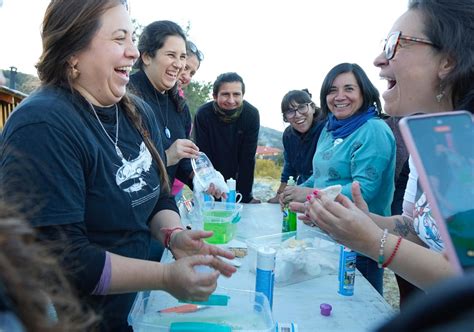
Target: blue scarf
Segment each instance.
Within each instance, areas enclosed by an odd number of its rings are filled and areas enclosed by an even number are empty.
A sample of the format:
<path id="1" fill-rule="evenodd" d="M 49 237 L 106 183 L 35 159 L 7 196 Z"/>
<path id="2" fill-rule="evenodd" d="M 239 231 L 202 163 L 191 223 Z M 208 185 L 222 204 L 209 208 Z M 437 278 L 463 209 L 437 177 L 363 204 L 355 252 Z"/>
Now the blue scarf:
<path id="1" fill-rule="evenodd" d="M 362 113 L 357 113 L 346 119 L 339 120 L 331 113 L 328 118 L 327 131 L 331 133 L 334 139 L 343 138 L 347 137 L 370 119 L 374 117 L 378 114 L 377 108 L 374 106 L 372 106 L 367 109 L 367 111 Z"/>

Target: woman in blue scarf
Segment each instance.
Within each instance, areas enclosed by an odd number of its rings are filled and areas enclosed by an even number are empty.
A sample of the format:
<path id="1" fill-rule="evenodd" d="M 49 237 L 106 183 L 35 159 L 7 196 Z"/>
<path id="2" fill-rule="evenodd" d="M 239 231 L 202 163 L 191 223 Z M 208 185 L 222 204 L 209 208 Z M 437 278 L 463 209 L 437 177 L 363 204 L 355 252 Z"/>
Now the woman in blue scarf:
<path id="1" fill-rule="evenodd" d="M 386 216 L 390 215 L 390 207 L 392 200 L 394 187 L 395 154 L 396 148 L 395 141 L 391 130 L 379 116 L 381 108 L 378 91 L 370 81 L 361 67 L 356 64 L 341 63 L 330 70 L 323 83 L 320 95 L 320 100 L 322 112 L 328 115 L 328 123 L 322 130 L 313 159 L 313 176 L 298 187 L 287 187 L 284 192 L 284 202 L 295 201 L 303 202 L 314 189 L 320 189 L 337 184 L 342 185 L 342 193 L 351 198 L 351 185 L 353 181 L 358 181 L 362 190 L 362 194 L 372 212 Z M 376 262 L 364 256 L 357 256 L 357 268 L 379 292 L 383 294 L 383 269 L 379 269 Z"/>

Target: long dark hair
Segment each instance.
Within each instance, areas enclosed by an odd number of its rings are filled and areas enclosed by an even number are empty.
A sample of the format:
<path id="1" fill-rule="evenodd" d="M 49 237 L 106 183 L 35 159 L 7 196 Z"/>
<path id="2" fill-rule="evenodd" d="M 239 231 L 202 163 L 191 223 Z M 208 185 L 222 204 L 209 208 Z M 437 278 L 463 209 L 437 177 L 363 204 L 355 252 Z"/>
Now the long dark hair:
<path id="1" fill-rule="evenodd" d="M 327 116 L 330 112 L 327 104 L 326 97 L 329 93 L 333 83 L 337 76 L 343 73 L 353 72 L 363 96 L 363 103 L 361 107 L 357 112 L 364 112 L 371 106 L 377 107 L 379 115 L 382 110 L 379 92 L 369 79 L 363 69 L 358 65 L 354 63 L 341 63 L 331 69 L 326 76 L 322 84 L 320 95 L 321 108 L 324 116 Z"/>
<path id="2" fill-rule="evenodd" d="M 187 45 L 186 35 L 180 26 L 174 22 L 166 20 L 162 20 L 153 22 L 146 26 L 139 38 L 138 47 L 140 55 L 134 66 L 143 71 L 144 64 L 142 58 L 142 56 L 146 54 L 153 58 L 156 56 L 156 52 L 163 47 L 168 37 L 175 36 L 182 38 Z M 178 82 L 171 88 L 169 93 L 171 98 L 177 106 L 177 111 L 182 112 L 185 108 L 186 100 L 179 95 Z"/>
<path id="3" fill-rule="evenodd" d="M 99 317 L 89 309 L 85 308 L 75 295 L 73 289 L 64 274 L 56 258 L 51 254 L 52 250 L 36 240 L 36 233 L 28 224 L 19 218 L 17 213 L 10 206 L 0 200 L 0 287 L 3 287 L 3 292 L 11 311 L 18 317 L 27 331 L 91 331 L 98 323 Z M 50 313 L 52 307 L 56 311 L 57 320 Z"/>
<path id="4" fill-rule="evenodd" d="M 37 65 L 38 75 L 43 85 L 50 85 L 67 87 L 73 91 L 73 80 L 72 69 L 68 61 L 73 55 L 87 48 L 100 27 L 102 15 L 109 9 L 119 5 L 126 5 L 126 0 L 57 0 L 50 3 L 45 14 L 42 27 L 43 52 Z M 169 192 L 169 179 L 163 162 L 143 123 L 142 116 L 127 94 L 119 102 L 120 109 L 124 111 L 135 127 L 141 134 L 146 145 L 158 166 L 159 174 L 164 191 Z"/>
<path id="5" fill-rule="evenodd" d="M 437 47 L 438 51 L 448 55 L 452 58 L 455 63 L 453 70 L 445 77 L 440 80 L 441 88 L 450 88 L 452 96 L 452 103 L 455 109 L 464 109 L 474 113 L 474 11 L 474 1 L 470 0 L 411 0 L 409 3 L 409 10 L 420 10 L 424 19 L 424 28 L 423 32 Z"/>

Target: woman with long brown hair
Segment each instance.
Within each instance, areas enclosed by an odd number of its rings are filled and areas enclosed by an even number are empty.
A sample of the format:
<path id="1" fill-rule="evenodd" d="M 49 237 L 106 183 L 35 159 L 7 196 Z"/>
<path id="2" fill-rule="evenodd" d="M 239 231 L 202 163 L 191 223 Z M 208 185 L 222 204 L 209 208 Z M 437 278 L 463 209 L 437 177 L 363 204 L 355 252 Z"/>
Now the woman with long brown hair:
<path id="1" fill-rule="evenodd" d="M 23 189 L 36 192 L 35 197 L 26 196 L 25 204 L 31 215 L 30 220 L 42 241 L 53 242 L 61 252 L 62 264 L 84 299 L 103 316 L 101 328 L 105 330 L 118 331 L 130 330 L 126 320 L 137 290 L 162 289 L 182 300 L 205 300 L 214 289 L 220 272 L 228 277 L 236 270 L 215 256 L 234 258 L 232 254 L 216 247 L 205 244 L 203 238 L 211 236 L 211 232 L 183 230 L 174 200 L 169 193 L 169 180 L 162 159 L 164 155 L 159 130 L 148 105 L 136 97 L 129 97 L 126 89 L 130 71 L 139 54 L 132 40 L 133 29 L 126 2 L 122 0 L 55 0 L 47 8 L 42 27 L 43 52 L 37 67 L 42 86 L 22 103 L 8 120 L 3 132 L 3 144 L 0 156 L 1 182 L 17 179 L 15 188 L 8 189 L 17 192 Z M 147 261 L 151 237 L 159 239 L 178 259 L 170 265 Z M 199 274 L 192 268 L 196 265 L 207 265 L 216 269 L 212 273 Z"/>

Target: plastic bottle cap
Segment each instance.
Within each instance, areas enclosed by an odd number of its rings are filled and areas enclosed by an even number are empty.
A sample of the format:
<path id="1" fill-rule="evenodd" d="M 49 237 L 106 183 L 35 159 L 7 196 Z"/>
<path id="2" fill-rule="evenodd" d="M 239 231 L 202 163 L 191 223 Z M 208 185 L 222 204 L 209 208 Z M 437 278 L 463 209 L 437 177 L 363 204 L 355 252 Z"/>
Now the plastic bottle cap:
<path id="1" fill-rule="evenodd" d="M 331 313 L 332 307 L 331 305 L 326 303 L 323 303 L 320 305 L 321 315 L 325 316 L 329 316 Z"/>
<path id="2" fill-rule="evenodd" d="M 296 185 L 296 183 L 293 177 L 294 176 L 289 176 L 289 178 L 287 182 L 287 185 L 292 185 L 292 186 Z"/>
<path id="3" fill-rule="evenodd" d="M 236 180 L 232 179 L 234 178 L 229 178 L 226 182 L 229 190 L 236 190 Z"/>
<path id="4" fill-rule="evenodd" d="M 276 250 L 270 247 L 259 247 L 257 251 L 257 267 L 258 269 L 267 270 L 274 270 L 275 266 L 276 252 Z"/>

